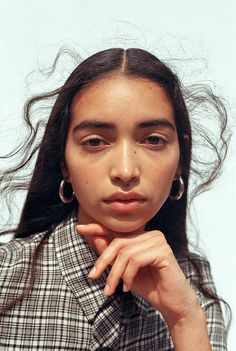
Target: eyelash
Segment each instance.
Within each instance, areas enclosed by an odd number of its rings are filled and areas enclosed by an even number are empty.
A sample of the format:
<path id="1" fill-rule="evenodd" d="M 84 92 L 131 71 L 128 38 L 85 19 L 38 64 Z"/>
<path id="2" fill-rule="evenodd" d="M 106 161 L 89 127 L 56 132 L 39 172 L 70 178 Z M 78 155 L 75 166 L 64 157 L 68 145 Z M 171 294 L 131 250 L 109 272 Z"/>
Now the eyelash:
<path id="1" fill-rule="evenodd" d="M 104 142 L 104 140 L 100 138 L 96 137 L 92 138 L 91 138 L 80 143 L 82 145 L 91 150 L 91 149 L 95 150 L 100 148 L 101 145 L 91 146 L 93 145 L 88 145 L 89 142 L 96 140 L 96 141 L 100 141 Z M 159 147 L 164 145 L 167 144 L 167 140 L 166 139 L 161 137 L 157 135 L 149 135 L 149 136 L 144 139 L 144 140 L 150 138 L 155 138 L 160 140 L 161 141 L 161 145 L 160 143 L 156 144 L 148 144 L 152 147 Z"/>

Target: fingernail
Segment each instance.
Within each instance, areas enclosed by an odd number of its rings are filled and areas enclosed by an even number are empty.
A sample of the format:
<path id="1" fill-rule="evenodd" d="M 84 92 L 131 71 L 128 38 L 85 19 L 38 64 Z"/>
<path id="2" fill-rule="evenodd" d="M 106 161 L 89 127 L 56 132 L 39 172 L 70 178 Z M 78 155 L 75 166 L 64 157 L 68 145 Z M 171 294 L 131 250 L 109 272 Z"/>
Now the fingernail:
<path id="1" fill-rule="evenodd" d="M 104 289 L 104 294 L 105 296 L 109 296 L 110 288 L 108 284 L 107 283 Z"/>
<path id="2" fill-rule="evenodd" d="M 96 267 L 94 266 L 91 270 L 88 275 L 89 278 L 93 276 L 96 272 Z"/>
<path id="3" fill-rule="evenodd" d="M 128 292 L 129 290 L 129 289 L 126 284 L 123 284 L 123 292 Z"/>

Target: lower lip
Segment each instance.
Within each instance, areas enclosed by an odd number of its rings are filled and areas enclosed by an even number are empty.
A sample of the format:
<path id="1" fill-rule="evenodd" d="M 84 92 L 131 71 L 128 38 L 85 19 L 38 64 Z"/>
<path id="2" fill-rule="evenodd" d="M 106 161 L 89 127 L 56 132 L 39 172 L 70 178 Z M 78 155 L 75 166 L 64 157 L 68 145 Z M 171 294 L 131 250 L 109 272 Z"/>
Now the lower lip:
<path id="1" fill-rule="evenodd" d="M 146 200 L 128 200 L 124 201 L 120 200 L 115 200 L 117 201 L 105 201 L 105 203 L 109 205 L 109 207 L 116 211 L 123 212 L 131 212 L 139 209 L 143 205 Z"/>

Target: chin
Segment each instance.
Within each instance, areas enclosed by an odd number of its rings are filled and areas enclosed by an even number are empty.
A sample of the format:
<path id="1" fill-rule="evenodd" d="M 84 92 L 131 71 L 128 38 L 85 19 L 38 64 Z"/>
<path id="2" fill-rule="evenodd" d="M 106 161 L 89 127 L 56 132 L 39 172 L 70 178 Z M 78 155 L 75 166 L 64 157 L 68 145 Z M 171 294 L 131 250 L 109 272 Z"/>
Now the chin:
<path id="1" fill-rule="evenodd" d="M 131 233 L 136 232 L 140 230 L 140 231 L 144 232 L 145 227 L 146 223 L 138 223 L 121 221 L 114 223 L 112 220 L 112 224 L 109 220 L 109 223 L 105 224 L 105 226 L 115 232 L 124 233 Z"/>

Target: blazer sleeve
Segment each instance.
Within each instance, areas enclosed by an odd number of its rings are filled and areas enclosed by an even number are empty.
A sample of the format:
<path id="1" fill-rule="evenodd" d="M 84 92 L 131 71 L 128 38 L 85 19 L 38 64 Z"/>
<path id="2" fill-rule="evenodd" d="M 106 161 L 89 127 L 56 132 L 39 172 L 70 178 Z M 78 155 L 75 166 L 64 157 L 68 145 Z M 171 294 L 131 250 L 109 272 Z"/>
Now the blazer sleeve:
<path id="1" fill-rule="evenodd" d="M 188 281 L 195 291 L 202 309 L 205 313 L 209 337 L 212 348 L 212 351 L 227 351 L 227 332 L 223 315 L 222 308 L 223 303 L 212 298 L 208 297 L 203 293 L 199 287 L 199 277 L 193 264 L 188 258 L 179 259 L 179 263 L 182 269 L 185 274 Z M 202 286 L 203 286 L 215 294 L 217 294 L 217 292 L 213 279 L 210 265 L 207 259 L 201 256 L 194 254 L 192 254 L 193 259 L 198 265 L 200 267 L 202 279 Z"/>

